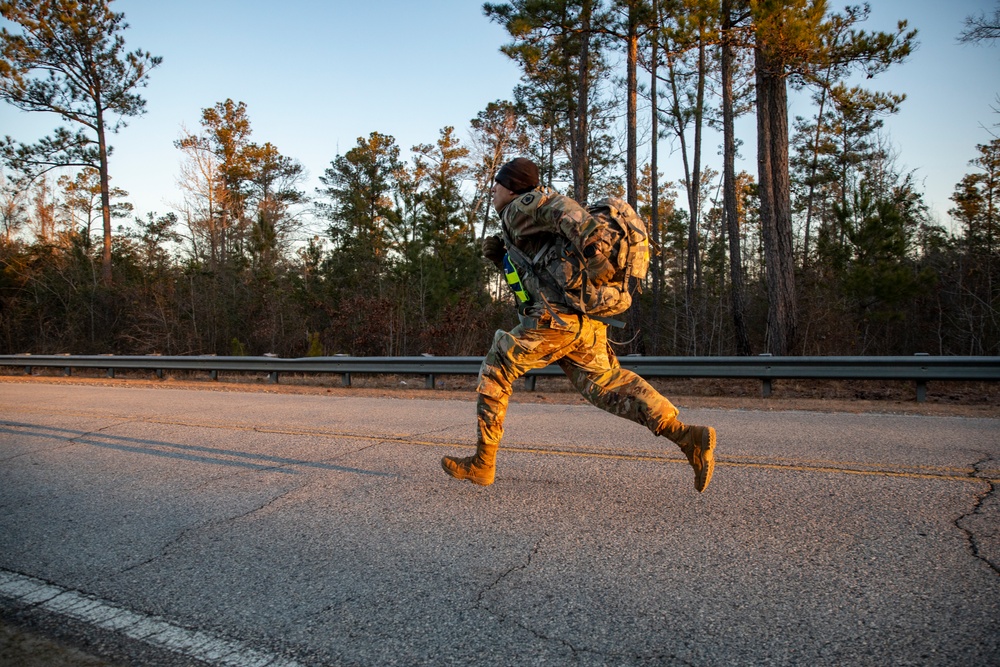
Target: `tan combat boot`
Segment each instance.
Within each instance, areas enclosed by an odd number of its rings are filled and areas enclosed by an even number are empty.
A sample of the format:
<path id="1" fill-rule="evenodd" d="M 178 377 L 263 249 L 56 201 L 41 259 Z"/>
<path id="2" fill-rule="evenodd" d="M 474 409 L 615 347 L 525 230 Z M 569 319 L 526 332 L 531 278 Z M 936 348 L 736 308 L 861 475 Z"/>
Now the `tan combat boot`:
<path id="1" fill-rule="evenodd" d="M 686 425 L 674 418 L 657 433 L 666 437 L 677 444 L 685 454 L 695 473 L 695 487 L 697 491 L 703 492 L 710 482 L 714 468 L 714 449 L 716 445 L 716 433 L 713 427 Z"/>
<path id="2" fill-rule="evenodd" d="M 444 456 L 441 461 L 442 467 L 447 474 L 459 480 L 467 480 L 479 485 L 486 486 L 491 485 L 495 478 L 495 460 L 497 445 L 486 445 L 478 442 L 476 455 L 462 458 Z"/>

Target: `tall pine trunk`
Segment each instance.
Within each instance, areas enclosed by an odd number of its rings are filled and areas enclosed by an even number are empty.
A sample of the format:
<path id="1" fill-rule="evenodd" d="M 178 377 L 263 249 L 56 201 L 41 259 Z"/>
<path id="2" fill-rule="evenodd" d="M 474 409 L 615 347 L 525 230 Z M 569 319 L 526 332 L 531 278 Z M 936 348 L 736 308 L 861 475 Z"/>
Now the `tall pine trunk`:
<path id="1" fill-rule="evenodd" d="M 100 189 L 103 229 L 103 244 L 101 270 L 101 279 L 103 284 L 109 287 L 112 283 L 112 233 L 110 199 L 110 195 L 107 142 L 105 134 L 105 127 L 99 97 L 96 104 L 98 110 L 96 126 L 98 140 Z"/>
<path id="2" fill-rule="evenodd" d="M 694 126 L 693 162 L 688 183 L 688 198 L 690 217 L 688 236 L 687 281 L 687 293 L 689 304 L 694 305 L 694 292 L 700 290 L 702 279 L 699 229 L 701 224 L 701 181 L 702 177 L 701 162 L 705 85 L 707 76 L 705 38 L 699 25 L 696 92 L 695 105 L 693 110 Z"/>
<path id="3" fill-rule="evenodd" d="M 724 180 L 723 195 L 726 230 L 728 235 L 731 285 L 731 308 L 738 355 L 746 356 L 752 354 L 746 321 L 746 301 L 742 265 L 739 222 L 737 208 L 735 161 L 734 105 L 733 96 L 733 70 L 734 58 L 732 13 L 730 0 L 722 0 L 722 43 L 721 60 L 724 150 Z"/>
<path id="4" fill-rule="evenodd" d="M 588 199 L 590 174 L 589 163 L 589 111 L 590 89 L 590 55 L 592 4 L 590 0 L 584 0 L 581 9 L 580 49 L 578 77 L 578 90 L 576 110 L 576 118 L 571 120 L 571 160 L 573 175 L 574 199 L 584 204 Z"/>
<path id="5" fill-rule="evenodd" d="M 629 8 L 627 43 L 627 144 L 626 169 L 626 200 L 633 209 L 637 208 L 637 110 L 637 74 L 638 44 L 639 40 L 637 10 L 632 2 Z"/>
<path id="6" fill-rule="evenodd" d="M 797 311 L 795 297 L 794 253 L 791 219 L 788 142 L 787 88 L 780 64 L 770 62 L 759 46 L 755 50 L 755 60 L 757 95 L 758 169 L 760 211 L 766 268 L 768 300 L 767 339 L 769 352 L 776 355 L 787 355 L 794 349 L 797 324 Z"/>
<path id="7" fill-rule="evenodd" d="M 658 69 L 658 38 L 654 35 L 651 44 L 650 72 L 651 126 L 651 193 L 650 238 L 653 248 L 651 257 L 652 289 L 651 305 L 652 309 L 651 316 L 652 326 L 651 345 L 653 354 L 659 353 L 660 320 L 662 309 L 661 301 L 662 285 L 662 272 L 660 248 L 658 153 L 659 130 L 657 81 Z M 653 16 L 658 18 L 659 12 L 657 0 L 652 0 Z"/>

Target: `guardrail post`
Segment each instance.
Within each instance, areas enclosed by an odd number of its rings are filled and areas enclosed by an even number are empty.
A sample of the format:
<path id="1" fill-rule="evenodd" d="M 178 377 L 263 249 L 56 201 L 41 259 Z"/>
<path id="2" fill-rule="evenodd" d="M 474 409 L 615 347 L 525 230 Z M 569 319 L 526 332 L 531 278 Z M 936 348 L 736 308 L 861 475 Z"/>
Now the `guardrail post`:
<path id="1" fill-rule="evenodd" d="M 268 379 L 268 383 L 273 384 L 277 384 L 279 380 L 279 375 L 278 371 L 272 371 L 269 375 Z"/>
<path id="2" fill-rule="evenodd" d="M 115 376 L 115 369 L 111 367 L 109 367 L 106 372 L 106 376 L 113 379 Z"/>
<path id="3" fill-rule="evenodd" d="M 210 373 L 210 379 L 214 381 L 218 381 L 218 371 L 216 370 L 211 370 Z"/>
<path id="4" fill-rule="evenodd" d="M 31 367 L 33 366 L 26 366 L 25 369 L 25 374 L 29 376 L 32 375 L 33 368 Z"/>
<path id="5" fill-rule="evenodd" d="M 157 368 L 155 372 L 158 379 L 162 380 L 164 377 L 165 373 L 164 369 L 160 368 Z"/>
<path id="6" fill-rule="evenodd" d="M 916 379 L 916 402 L 925 402 L 926 398 L 926 380 L 920 379 Z M 929 357 L 929 353 L 915 353 L 914 356 L 923 357 Z"/>
<path id="7" fill-rule="evenodd" d="M 351 388 L 351 372 L 345 372 L 341 374 L 341 382 L 343 387 L 347 388 Z"/>
<path id="8" fill-rule="evenodd" d="M 425 380 L 425 389 L 435 389 L 435 374 L 427 374 Z"/>
<path id="9" fill-rule="evenodd" d="M 68 367 L 64 367 L 64 371 L 63 372 L 64 376 L 71 376 L 72 374 L 72 367 L 66 366 Z"/>
<path id="10" fill-rule="evenodd" d="M 526 390 L 533 393 L 536 389 L 536 384 L 537 376 L 533 375 L 526 375 L 524 379 L 525 381 Z"/>
<path id="11" fill-rule="evenodd" d="M 767 398 L 771 396 L 772 392 L 772 378 L 760 378 L 762 385 L 762 397 Z M 770 353 L 762 353 L 757 356 L 764 357 L 770 357 L 773 355 Z M 770 367 L 767 367 L 767 370 L 770 370 Z"/>

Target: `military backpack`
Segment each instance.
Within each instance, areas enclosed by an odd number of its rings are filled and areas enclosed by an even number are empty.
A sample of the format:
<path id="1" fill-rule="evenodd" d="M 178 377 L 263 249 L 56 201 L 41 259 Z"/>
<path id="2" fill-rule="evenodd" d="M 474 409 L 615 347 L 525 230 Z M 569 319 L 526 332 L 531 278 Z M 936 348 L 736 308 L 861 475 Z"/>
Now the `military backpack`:
<path id="1" fill-rule="evenodd" d="M 546 285 L 561 296 L 561 301 L 575 311 L 621 326 L 621 322 L 607 319 L 624 312 L 631 306 L 633 289 L 638 290 L 648 271 L 650 256 L 648 233 L 644 222 L 627 202 L 617 198 L 605 198 L 586 208 L 598 224 L 597 229 L 588 237 L 588 245 L 597 243 L 597 250 L 607 257 L 615 270 L 611 276 L 599 281 L 588 275 L 586 261 L 574 251 L 567 240 L 560 236 L 532 258 L 528 258 L 508 240 L 507 247 L 519 265 L 529 267 L 529 276 L 524 276 L 526 285 L 530 288 L 534 282 Z M 531 289 L 531 293 L 539 293 L 538 289 Z"/>

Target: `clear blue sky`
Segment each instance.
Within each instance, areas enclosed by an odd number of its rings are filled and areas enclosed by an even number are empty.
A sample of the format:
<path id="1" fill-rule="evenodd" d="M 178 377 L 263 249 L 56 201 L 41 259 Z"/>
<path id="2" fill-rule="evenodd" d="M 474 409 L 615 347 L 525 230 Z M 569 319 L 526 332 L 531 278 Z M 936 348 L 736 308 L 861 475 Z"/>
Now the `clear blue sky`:
<path id="1" fill-rule="evenodd" d="M 310 175 L 305 187 L 310 195 L 330 162 L 372 131 L 393 135 L 406 156 L 414 144 L 435 142 L 442 127 L 453 125 L 464 140 L 470 120 L 491 101 L 509 98 L 520 77 L 517 67 L 497 50 L 509 40 L 504 30 L 483 17 L 480 0 L 371 0 L 364 2 L 289 0 L 280 3 L 260 0 L 118 0 L 111 6 L 127 15 L 126 45 L 164 57 L 143 93 L 149 111 L 111 139 L 115 150 L 111 163 L 113 183 L 129 192 L 137 214 L 169 212 L 181 199 L 176 183 L 182 154 L 172 145 L 185 128 L 197 132 L 202 109 L 229 98 L 246 103 L 256 143 L 272 142 L 285 155 L 300 161 Z M 864 29 L 892 30 L 901 18 L 918 30 L 919 50 L 906 62 L 871 82 L 872 87 L 908 94 L 901 112 L 885 124 L 902 168 L 914 171 L 939 222 L 948 224 L 949 195 L 975 155 L 975 145 L 991 140 L 983 126 L 992 127 L 1000 118 L 990 107 L 1000 106 L 1000 45 L 967 46 L 956 43 L 965 15 L 993 11 L 996 0 L 871 0 L 873 14 Z M 55 128 L 57 119 L 47 114 L 25 114 L 0 104 L 0 133 L 31 142 Z M 746 122 L 739 131 L 749 158 L 742 167 L 753 173 L 754 124 Z M 660 152 L 667 178 L 679 178 L 679 156 L 671 156 L 665 141 Z M 705 150 L 710 166 L 719 169 L 716 146 L 708 144 Z M 813 111 L 799 101 L 792 104 L 791 115 L 808 115 Z M 830 2 L 837 9 L 847 3 Z"/>

